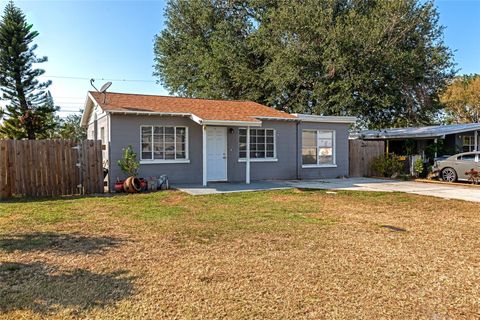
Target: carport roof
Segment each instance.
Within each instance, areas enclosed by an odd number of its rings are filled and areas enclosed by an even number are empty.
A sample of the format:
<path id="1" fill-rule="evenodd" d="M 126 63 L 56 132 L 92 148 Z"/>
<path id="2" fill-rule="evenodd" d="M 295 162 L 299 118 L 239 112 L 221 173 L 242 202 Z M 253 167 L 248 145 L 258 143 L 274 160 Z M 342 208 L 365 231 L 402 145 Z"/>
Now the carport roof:
<path id="1" fill-rule="evenodd" d="M 369 130 L 359 131 L 351 136 L 366 140 L 398 139 L 419 138 L 438 138 L 447 135 L 480 130 L 480 123 L 469 123 L 467 124 L 439 125 L 435 126 L 415 127 L 397 128 L 393 128 L 378 130 Z"/>

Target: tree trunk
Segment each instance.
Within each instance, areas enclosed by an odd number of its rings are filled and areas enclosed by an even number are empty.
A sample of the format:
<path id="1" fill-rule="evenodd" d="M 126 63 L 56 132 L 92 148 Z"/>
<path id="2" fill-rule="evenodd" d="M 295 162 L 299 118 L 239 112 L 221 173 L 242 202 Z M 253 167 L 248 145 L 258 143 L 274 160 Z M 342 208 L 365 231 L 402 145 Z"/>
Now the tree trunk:
<path id="1" fill-rule="evenodd" d="M 17 77 L 16 82 L 16 87 L 18 99 L 19 99 L 20 107 L 23 111 L 23 113 L 25 117 L 24 122 L 25 130 L 27 134 L 27 139 L 30 140 L 35 140 L 36 138 L 35 132 L 33 124 L 33 114 L 29 113 L 30 109 L 28 103 L 26 99 L 25 93 L 23 89 L 21 79 Z"/>

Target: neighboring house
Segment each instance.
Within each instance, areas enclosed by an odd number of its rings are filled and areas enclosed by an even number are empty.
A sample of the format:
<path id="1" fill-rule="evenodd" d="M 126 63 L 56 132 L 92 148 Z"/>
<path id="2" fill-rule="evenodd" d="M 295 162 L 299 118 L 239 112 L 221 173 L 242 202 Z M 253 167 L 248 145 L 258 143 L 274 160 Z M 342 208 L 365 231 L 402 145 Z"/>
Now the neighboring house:
<path id="1" fill-rule="evenodd" d="M 381 140 L 385 141 L 385 148 L 387 153 L 394 153 L 398 155 L 407 155 L 408 149 L 412 149 L 413 153 L 418 154 L 425 155 L 426 150 L 437 142 L 437 147 L 431 148 L 437 152 L 434 156 L 451 155 L 458 153 L 479 150 L 478 132 L 480 129 L 480 123 L 444 125 L 419 127 L 397 128 L 377 130 L 368 130 L 362 131 L 352 134 L 352 138 L 356 138 L 364 140 Z"/>
<path id="2" fill-rule="evenodd" d="M 140 177 L 167 175 L 172 183 L 190 183 L 206 185 L 210 181 L 242 181 L 276 179 L 307 179 L 330 178 L 348 175 L 348 128 L 356 119 L 352 117 L 331 117 L 289 114 L 257 103 L 246 101 L 229 101 L 132 94 L 89 92 L 81 124 L 88 129 L 88 139 L 101 139 L 105 147 L 104 155 L 109 171 L 109 185 L 112 186 L 116 179 L 125 177 L 116 163 L 122 157 L 122 149 L 132 145 L 140 160 Z"/>

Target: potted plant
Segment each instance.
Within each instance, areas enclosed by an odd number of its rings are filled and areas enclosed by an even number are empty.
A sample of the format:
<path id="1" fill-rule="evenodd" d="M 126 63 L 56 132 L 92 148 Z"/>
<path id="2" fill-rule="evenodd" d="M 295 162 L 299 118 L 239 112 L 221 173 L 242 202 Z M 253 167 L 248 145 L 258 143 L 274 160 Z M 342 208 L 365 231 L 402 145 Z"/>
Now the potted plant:
<path id="1" fill-rule="evenodd" d="M 133 147 L 131 145 L 123 149 L 122 159 L 118 160 L 118 165 L 123 172 L 128 176 L 123 185 L 125 192 L 132 193 L 139 192 L 141 189 L 141 183 L 137 176 L 138 176 L 138 172 L 140 164 L 137 158 L 137 154 L 133 151 Z"/>

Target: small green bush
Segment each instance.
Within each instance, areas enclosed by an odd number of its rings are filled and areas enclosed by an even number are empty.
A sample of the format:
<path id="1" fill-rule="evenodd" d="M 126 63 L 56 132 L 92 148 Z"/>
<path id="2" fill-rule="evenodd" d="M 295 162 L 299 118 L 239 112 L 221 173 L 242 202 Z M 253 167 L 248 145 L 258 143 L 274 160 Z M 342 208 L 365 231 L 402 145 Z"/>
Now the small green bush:
<path id="1" fill-rule="evenodd" d="M 417 158 L 415 161 L 414 166 L 413 168 L 416 175 L 418 177 L 423 173 L 424 169 L 424 164 L 422 158 Z"/>
<path id="2" fill-rule="evenodd" d="M 133 147 L 131 145 L 126 148 L 123 149 L 123 152 L 122 159 L 117 162 L 121 170 L 129 176 L 134 176 L 135 178 L 138 174 L 138 172 L 140 164 L 138 160 L 137 159 L 137 154 L 133 151 Z"/>
<path id="3" fill-rule="evenodd" d="M 397 174 L 401 174 L 404 170 L 404 165 L 400 159 L 397 155 L 381 155 L 381 156 L 374 158 L 371 164 L 371 169 L 375 172 L 381 175 L 386 177 L 390 177 Z"/>

